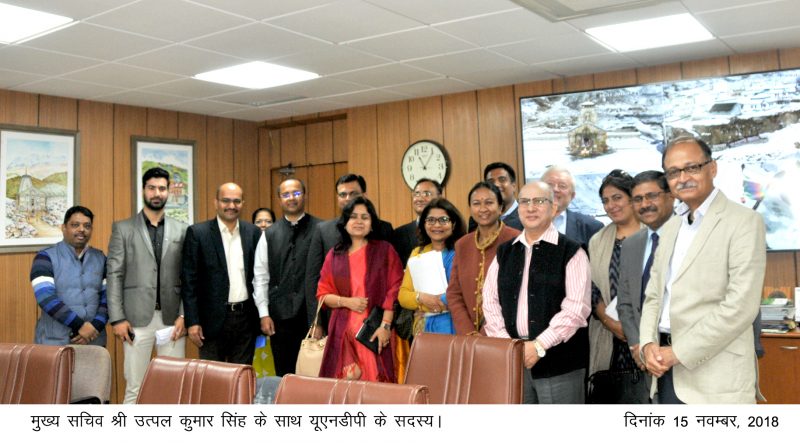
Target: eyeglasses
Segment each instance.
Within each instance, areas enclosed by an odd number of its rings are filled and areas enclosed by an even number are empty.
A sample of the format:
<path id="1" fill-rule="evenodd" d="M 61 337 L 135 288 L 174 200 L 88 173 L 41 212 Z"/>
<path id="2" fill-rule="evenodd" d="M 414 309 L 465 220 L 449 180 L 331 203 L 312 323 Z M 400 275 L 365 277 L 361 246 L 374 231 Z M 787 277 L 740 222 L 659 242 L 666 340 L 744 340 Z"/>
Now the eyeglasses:
<path id="1" fill-rule="evenodd" d="M 535 198 L 522 198 L 518 199 L 519 206 L 529 208 L 533 206 L 540 208 L 544 207 L 548 203 L 552 203 L 552 200 L 548 198 L 539 197 Z"/>
<path id="2" fill-rule="evenodd" d="M 563 191 L 567 191 L 571 189 L 570 185 L 564 182 L 547 182 L 548 185 L 554 190 Z"/>
<path id="3" fill-rule="evenodd" d="M 506 184 L 510 182 L 511 182 L 509 177 L 505 176 L 497 176 L 499 177 L 492 178 L 490 177 L 486 180 L 495 184 Z"/>
<path id="4" fill-rule="evenodd" d="M 691 164 L 681 169 L 677 168 L 671 168 L 665 172 L 666 177 L 671 180 L 679 177 L 684 172 L 689 175 L 695 175 L 699 173 L 704 166 L 712 162 L 714 159 L 709 159 L 702 163 Z"/>
<path id="5" fill-rule="evenodd" d="M 638 195 L 631 198 L 633 202 L 638 205 L 642 204 L 646 200 L 652 202 L 659 198 L 660 195 L 668 193 L 664 191 L 658 192 L 650 192 L 643 195 Z"/>
<path id="6" fill-rule="evenodd" d="M 413 193 L 413 197 L 417 198 L 422 197 L 429 198 L 433 196 L 433 192 L 429 191 L 414 191 Z"/>
<path id="7" fill-rule="evenodd" d="M 279 196 L 283 199 L 289 199 L 289 198 L 293 197 L 297 198 L 303 195 L 303 191 L 295 191 L 293 192 L 288 192 L 280 193 Z"/>
<path id="8" fill-rule="evenodd" d="M 438 221 L 439 225 L 440 225 L 444 226 L 448 224 L 452 221 L 450 217 L 446 216 L 442 216 L 437 218 L 435 217 L 428 217 L 425 219 L 425 223 L 432 226 L 436 224 Z"/>
<path id="9" fill-rule="evenodd" d="M 338 192 L 337 195 L 340 198 L 345 199 L 350 198 L 354 198 L 358 197 L 362 195 L 362 193 L 358 191 L 352 191 L 350 192 Z"/>
<path id="10" fill-rule="evenodd" d="M 621 194 L 615 194 L 608 198 L 601 198 L 602 205 L 606 205 L 610 202 L 617 203 L 621 203 L 625 200 L 625 195 Z"/>
<path id="11" fill-rule="evenodd" d="M 241 205 L 244 201 L 241 199 L 237 199 L 223 198 L 218 201 L 225 205 L 233 204 L 237 206 Z"/>

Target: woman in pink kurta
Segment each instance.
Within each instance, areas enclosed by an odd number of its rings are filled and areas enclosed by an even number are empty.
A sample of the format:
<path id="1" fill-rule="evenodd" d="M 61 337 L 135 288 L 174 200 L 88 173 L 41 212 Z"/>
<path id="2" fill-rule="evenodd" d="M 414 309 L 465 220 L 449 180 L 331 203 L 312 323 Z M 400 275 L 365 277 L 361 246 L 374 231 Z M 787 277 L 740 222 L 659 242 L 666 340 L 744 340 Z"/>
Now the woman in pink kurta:
<path id="1" fill-rule="evenodd" d="M 337 225 L 343 241 L 327 254 L 321 273 L 316 297 L 331 309 L 327 343 L 319 376 L 359 380 L 395 382 L 391 343 L 392 310 L 403 275 L 402 267 L 398 256 L 390 244 L 384 241 L 368 240 L 372 230 L 372 221 L 379 220 L 371 203 L 366 198 L 357 198 L 346 206 Z M 378 339 L 379 351 L 377 355 L 354 338 L 374 306 L 383 309 L 381 326 L 371 334 L 371 339 Z"/>

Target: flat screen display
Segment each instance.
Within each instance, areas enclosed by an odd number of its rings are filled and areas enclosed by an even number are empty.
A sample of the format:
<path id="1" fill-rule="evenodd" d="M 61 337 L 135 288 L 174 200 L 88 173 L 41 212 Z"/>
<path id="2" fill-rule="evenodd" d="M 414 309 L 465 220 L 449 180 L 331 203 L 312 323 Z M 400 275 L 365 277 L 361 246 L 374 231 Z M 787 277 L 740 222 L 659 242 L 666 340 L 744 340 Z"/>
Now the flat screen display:
<path id="1" fill-rule="evenodd" d="M 597 192 L 603 177 L 614 168 L 621 168 L 632 175 L 645 170 L 661 170 L 661 157 L 666 141 L 685 133 L 701 137 L 711 146 L 719 168 L 714 184 L 731 199 L 760 213 L 765 220 L 768 250 L 800 250 L 800 69 L 760 73 L 523 98 L 520 103 L 525 181 L 538 179 L 548 166 L 561 165 L 569 169 L 575 178 L 576 196 L 570 208 L 603 219 L 605 214 Z"/>

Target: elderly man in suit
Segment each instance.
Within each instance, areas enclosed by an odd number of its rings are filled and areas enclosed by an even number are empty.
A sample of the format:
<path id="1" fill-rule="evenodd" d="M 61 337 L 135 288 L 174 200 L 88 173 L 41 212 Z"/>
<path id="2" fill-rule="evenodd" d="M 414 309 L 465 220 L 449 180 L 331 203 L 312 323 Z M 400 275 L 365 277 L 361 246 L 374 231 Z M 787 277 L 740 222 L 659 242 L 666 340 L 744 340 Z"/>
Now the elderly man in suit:
<path id="1" fill-rule="evenodd" d="M 142 178 L 143 210 L 133 217 L 113 224 L 107 259 L 107 289 L 109 318 L 115 336 L 123 341 L 124 361 L 124 372 L 126 383 L 124 403 L 135 403 L 155 342 L 155 332 L 163 328 L 174 327 L 170 342 L 157 346 L 158 355 L 183 357 L 185 352 L 185 328 L 180 297 L 180 272 L 181 254 L 186 228 L 185 224 L 166 216 L 165 207 L 169 194 L 170 175 L 167 171 L 157 166 L 146 171 Z"/>
<path id="2" fill-rule="evenodd" d="M 663 172 L 651 170 L 639 173 L 633 179 L 632 204 L 638 218 L 646 227 L 624 240 L 621 247 L 618 298 L 617 309 L 624 333 L 634 358 L 641 369 L 645 369 L 644 364 L 639 357 L 639 326 L 641 315 L 641 306 L 649 279 L 654 257 L 662 231 L 662 227 L 673 215 L 674 200 Z M 649 399 L 649 393 L 639 395 L 643 403 Z"/>
<path id="3" fill-rule="evenodd" d="M 578 242 L 588 252 L 588 242 L 594 234 L 603 228 L 603 224 L 592 217 L 567 209 L 575 196 L 574 180 L 571 174 L 567 169 L 557 166 L 551 166 L 543 173 L 541 180 L 549 185 L 553 189 L 558 207 L 557 213 L 554 218 L 553 223 L 558 231 L 573 240 Z"/>
<path id="4" fill-rule="evenodd" d="M 244 364 L 252 363 L 256 340 L 261 324 L 253 298 L 254 258 L 255 249 L 262 233 L 258 227 L 239 218 L 243 202 L 243 191 L 236 183 L 225 183 L 218 188 L 214 200 L 217 216 L 211 220 L 192 225 L 187 229 L 183 252 L 181 279 L 183 284 L 181 295 L 183 299 L 189 338 L 199 348 L 200 358 L 210 360 Z"/>
<path id="5" fill-rule="evenodd" d="M 662 163 L 671 191 L 683 203 L 675 210 L 679 217 L 673 218 L 664 225 L 645 294 L 640 325 L 640 355 L 647 369 L 658 380 L 651 390 L 651 395 L 657 389 L 659 403 L 754 403 L 758 397 L 757 366 L 752 324 L 758 312 L 764 279 L 766 260 L 765 228 L 762 218 L 755 212 L 730 200 L 713 185 L 718 166 L 711 156 L 711 149 L 704 141 L 690 136 L 682 136 L 670 142 L 663 153 Z"/>

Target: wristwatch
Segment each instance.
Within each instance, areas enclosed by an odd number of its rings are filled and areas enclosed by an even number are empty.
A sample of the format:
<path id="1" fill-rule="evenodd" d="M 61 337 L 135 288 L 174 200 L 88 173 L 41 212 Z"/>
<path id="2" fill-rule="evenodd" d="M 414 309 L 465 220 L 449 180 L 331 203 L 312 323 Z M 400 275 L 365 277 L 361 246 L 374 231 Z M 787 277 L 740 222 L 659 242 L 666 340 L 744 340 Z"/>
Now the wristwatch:
<path id="1" fill-rule="evenodd" d="M 533 344 L 537 352 L 538 357 L 541 358 L 545 357 L 546 353 L 546 351 L 538 341 L 539 340 L 533 339 Z"/>
<path id="2" fill-rule="evenodd" d="M 389 323 L 384 322 L 381 326 L 382 327 L 388 331 L 391 331 L 391 324 Z"/>

